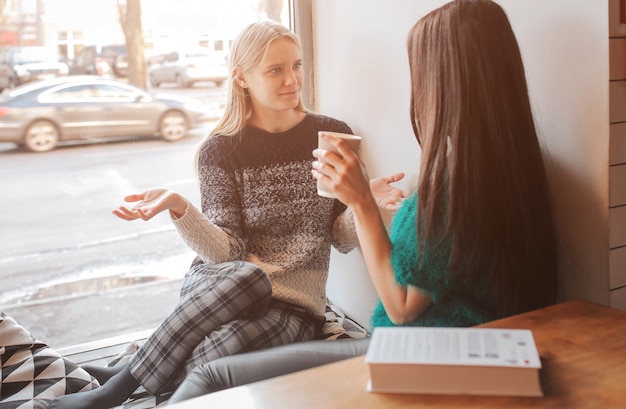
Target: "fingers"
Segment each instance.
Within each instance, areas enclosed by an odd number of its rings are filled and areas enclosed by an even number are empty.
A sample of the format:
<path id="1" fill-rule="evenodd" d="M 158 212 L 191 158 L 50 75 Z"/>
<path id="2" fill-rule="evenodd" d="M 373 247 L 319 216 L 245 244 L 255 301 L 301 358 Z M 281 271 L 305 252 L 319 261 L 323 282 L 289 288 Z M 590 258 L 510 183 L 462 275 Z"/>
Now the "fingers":
<path id="1" fill-rule="evenodd" d="M 138 194 L 133 194 L 125 196 L 124 199 L 125 202 L 135 202 L 143 200 L 146 196 L 147 192 L 143 192 Z"/>
<path id="2" fill-rule="evenodd" d="M 335 152 L 331 154 L 332 150 L 317 149 L 313 152 L 317 151 L 320 156 L 315 157 L 327 159 L 332 162 L 334 156 L 345 160 L 349 160 L 351 161 L 357 158 L 356 154 L 345 141 L 341 139 L 327 134 L 322 132 L 320 136 L 327 143 L 334 147 Z"/>
<path id="3" fill-rule="evenodd" d="M 139 218 L 137 214 L 126 208 L 122 206 L 121 205 L 118 209 L 114 209 L 112 212 L 114 215 L 124 220 L 130 221 L 135 220 Z"/>
<path id="4" fill-rule="evenodd" d="M 313 167 L 322 173 L 329 176 L 331 172 L 335 171 L 342 172 L 348 170 L 346 169 L 354 168 L 358 165 L 359 169 L 361 168 L 361 164 L 355 153 L 346 145 L 345 148 L 342 152 L 335 152 L 322 149 L 315 149 L 313 152 L 313 156 L 319 160 L 315 162 Z M 338 140 L 339 142 L 343 143 L 342 141 Z"/>
<path id="5" fill-rule="evenodd" d="M 384 178 L 384 181 L 389 185 L 396 182 L 400 181 L 405 177 L 405 173 L 403 172 L 399 172 Z M 407 197 L 409 193 L 407 191 L 403 190 L 390 186 L 392 189 L 396 189 L 398 196 L 398 200 L 400 200 Z"/>
<path id="6" fill-rule="evenodd" d="M 150 219 L 154 216 L 154 212 L 149 209 L 136 208 L 129 209 L 121 205 L 119 208 L 113 210 L 112 213 L 116 216 L 120 218 L 125 220 L 130 221 L 141 219 L 145 221 Z"/>
<path id="7" fill-rule="evenodd" d="M 405 177 L 405 174 L 402 172 L 398 172 L 386 178 L 387 183 L 393 183 L 397 182 L 401 180 Z"/>
<path id="8" fill-rule="evenodd" d="M 317 149 L 313 151 L 313 156 L 319 160 L 313 162 L 312 165 L 314 171 L 317 171 L 317 176 L 314 175 L 318 180 L 325 176 L 331 178 L 336 174 L 336 167 L 339 162 L 336 160 L 337 156 L 334 152 L 329 151 L 321 149 Z"/>
<path id="9" fill-rule="evenodd" d="M 355 151 L 353 151 L 351 147 L 343 140 L 337 139 L 336 147 L 337 151 L 336 156 L 340 158 L 342 162 L 348 165 L 348 167 L 355 167 L 358 165 L 359 168 L 362 167 L 361 161 Z"/>
<path id="10" fill-rule="evenodd" d="M 318 161 L 314 161 L 312 165 L 313 169 L 311 169 L 311 173 L 314 178 L 319 181 L 325 178 L 329 180 L 325 182 L 328 187 L 330 187 L 332 180 L 331 176 L 329 176 L 327 172 L 334 172 L 334 169 L 330 166 L 326 165 L 323 163 Z"/>
<path id="11" fill-rule="evenodd" d="M 339 182 L 340 180 L 344 179 L 350 175 L 350 167 L 346 166 L 346 162 L 341 160 L 337 160 L 332 163 L 329 161 L 323 161 L 320 160 L 312 162 L 312 166 L 313 168 L 312 173 L 315 178 L 319 180 L 326 177 L 331 180 Z M 335 156 L 333 152 L 327 152 Z"/>
<path id="12" fill-rule="evenodd" d="M 394 211 L 398 210 L 401 206 L 402 202 L 402 200 L 396 200 L 394 201 L 381 203 L 380 207 L 386 210 Z"/>
<path id="13" fill-rule="evenodd" d="M 339 162 L 340 158 L 337 153 L 330 151 L 322 149 L 315 149 L 313 152 L 313 156 L 317 158 L 319 163 L 325 163 L 330 165 L 334 167 Z"/>
<path id="14" fill-rule="evenodd" d="M 121 206 L 111 212 L 116 216 L 124 220 L 130 221 L 140 219 L 145 220 L 149 220 L 156 214 L 161 211 L 158 207 L 161 198 L 165 189 L 156 188 L 136 194 L 131 194 L 124 197 L 124 201 L 128 203 L 137 203 L 131 208 Z"/>

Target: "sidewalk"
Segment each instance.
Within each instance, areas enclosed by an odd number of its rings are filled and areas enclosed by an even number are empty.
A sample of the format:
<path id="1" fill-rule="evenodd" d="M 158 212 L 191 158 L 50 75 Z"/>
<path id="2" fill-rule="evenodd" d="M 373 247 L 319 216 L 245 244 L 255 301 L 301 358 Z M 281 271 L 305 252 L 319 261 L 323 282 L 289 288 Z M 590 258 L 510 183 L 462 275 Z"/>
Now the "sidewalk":
<path id="1" fill-rule="evenodd" d="M 62 297 L 1 307 L 3 311 L 32 333 L 37 338 L 54 348 L 60 348 L 144 330 L 157 327 L 177 303 L 182 279 L 168 279 L 141 284 L 137 284 L 79 296 Z"/>

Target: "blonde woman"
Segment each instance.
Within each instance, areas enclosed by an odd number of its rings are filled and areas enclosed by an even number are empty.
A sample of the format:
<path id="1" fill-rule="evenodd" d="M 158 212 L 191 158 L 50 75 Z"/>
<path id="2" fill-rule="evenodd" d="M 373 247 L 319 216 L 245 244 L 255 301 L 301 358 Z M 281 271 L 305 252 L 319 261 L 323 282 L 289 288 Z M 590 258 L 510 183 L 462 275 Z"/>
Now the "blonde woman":
<path id="1" fill-rule="evenodd" d="M 340 201 L 317 196 L 315 179 L 311 176 L 312 150 L 317 146 L 318 130 L 353 133 L 345 122 L 306 111 L 301 100 L 303 78 L 301 48 L 297 37 L 283 26 L 268 21 L 247 26 L 233 43 L 230 63 L 232 76 L 225 113 L 209 137 L 202 142 L 197 157 L 202 202 L 200 211 L 177 192 L 159 188 L 125 197 L 134 207 L 121 206 L 113 212 L 124 220 L 149 219 L 167 209 L 182 238 L 199 255 L 183 281 L 179 304 L 132 358 L 129 365 L 118 368 L 86 367 L 104 386 L 93 391 L 62 397 L 51 404 L 50 408 L 107 408 L 123 403 L 140 384 L 153 395 L 173 389 L 187 373 L 197 366 L 223 356 L 312 339 L 319 333 L 323 324 L 326 299 L 325 290 L 331 246 L 346 253 L 357 245 L 352 215 Z M 401 174 L 371 182 L 383 203 L 392 208 L 403 193 L 387 184 L 403 178 Z"/>

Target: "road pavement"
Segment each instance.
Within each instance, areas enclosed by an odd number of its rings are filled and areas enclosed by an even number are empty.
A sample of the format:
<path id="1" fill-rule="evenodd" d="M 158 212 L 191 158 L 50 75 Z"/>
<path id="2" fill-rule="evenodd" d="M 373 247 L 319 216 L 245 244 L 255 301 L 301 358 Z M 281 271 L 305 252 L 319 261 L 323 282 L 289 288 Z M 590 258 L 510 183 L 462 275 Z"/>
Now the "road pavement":
<path id="1" fill-rule="evenodd" d="M 23 304 L 15 304 L 2 309 L 3 311 L 32 333 L 34 337 L 57 349 L 102 339 L 136 332 L 157 327 L 177 303 L 180 286 L 180 279 L 170 279 L 126 286 L 77 295 L 49 298 Z"/>
<path id="2" fill-rule="evenodd" d="M 209 123 L 191 131 L 187 139 L 173 143 L 149 138 L 127 142 L 66 146 L 40 155 L 17 150 L 11 144 L 0 144 L 0 190 L 3 196 L 0 222 L 0 309 L 15 319 L 38 338 L 56 348 L 64 347 L 156 327 L 176 304 L 182 278 L 195 256 L 182 241 L 166 214 L 159 215 L 149 222 L 125 222 L 111 215 L 111 210 L 119 205 L 126 194 L 138 192 L 153 186 L 165 186 L 181 192 L 199 206 L 199 194 L 193 161 L 198 144 L 214 124 Z M 163 89 L 162 91 L 193 93 L 201 96 L 210 91 L 206 88 L 195 87 L 190 90 Z"/>

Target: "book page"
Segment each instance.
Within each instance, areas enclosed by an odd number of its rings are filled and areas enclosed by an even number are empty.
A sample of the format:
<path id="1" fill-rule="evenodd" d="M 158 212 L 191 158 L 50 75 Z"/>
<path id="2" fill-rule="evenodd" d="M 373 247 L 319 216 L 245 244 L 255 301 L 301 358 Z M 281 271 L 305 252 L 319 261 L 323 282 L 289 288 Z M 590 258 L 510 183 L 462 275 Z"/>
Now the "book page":
<path id="1" fill-rule="evenodd" d="M 435 364 L 515 366 L 537 368 L 541 367 L 531 330 L 510 329 L 398 327 L 378 327 L 374 331 L 366 357 L 366 361 L 370 363 L 412 363 Z"/>

